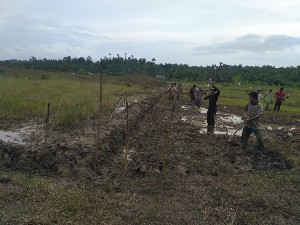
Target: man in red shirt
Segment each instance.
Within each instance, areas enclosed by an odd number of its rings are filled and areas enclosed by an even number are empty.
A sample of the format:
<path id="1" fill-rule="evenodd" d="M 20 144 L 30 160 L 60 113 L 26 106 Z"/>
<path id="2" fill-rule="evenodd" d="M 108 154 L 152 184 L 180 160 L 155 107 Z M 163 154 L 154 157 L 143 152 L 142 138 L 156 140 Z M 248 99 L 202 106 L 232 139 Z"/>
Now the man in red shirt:
<path id="1" fill-rule="evenodd" d="M 274 111 L 275 111 L 279 112 L 282 101 L 286 101 L 285 100 L 284 98 L 285 94 L 283 90 L 285 88 L 281 87 L 280 90 L 277 91 L 275 95 L 276 100 L 275 102 Z"/>

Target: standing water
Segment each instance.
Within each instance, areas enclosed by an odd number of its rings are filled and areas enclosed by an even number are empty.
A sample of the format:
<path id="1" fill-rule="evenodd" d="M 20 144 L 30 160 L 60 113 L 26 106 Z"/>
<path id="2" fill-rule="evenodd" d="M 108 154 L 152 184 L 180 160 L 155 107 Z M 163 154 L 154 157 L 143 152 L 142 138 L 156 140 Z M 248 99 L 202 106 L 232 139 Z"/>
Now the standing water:
<path id="1" fill-rule="evenodd" d="M 23 145 L 24 144 L 26 143 L 23 140 L 23 138 L 21 134 L 17 132 L 5 131 L 0 131 L 0 140 L 1 140 L 5 142 L 10 142 Z"/>

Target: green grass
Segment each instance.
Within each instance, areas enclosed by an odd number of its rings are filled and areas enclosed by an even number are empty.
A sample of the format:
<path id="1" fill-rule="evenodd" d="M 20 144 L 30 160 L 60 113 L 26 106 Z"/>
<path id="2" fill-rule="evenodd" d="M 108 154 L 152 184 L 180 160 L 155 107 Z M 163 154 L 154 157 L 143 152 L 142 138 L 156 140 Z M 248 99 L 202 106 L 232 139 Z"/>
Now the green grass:
<path id="1" fill-rule="evenodd" d="M 72 126 L 78 124 L 79 121 L 89 118 L 94 118 L 98 116 L 99 100 L 99 80 L 98 76 L 80 76 L 71 74 L 29 70 L 16 68 L 14 69 L 3 69 L 0 75 L 0 103 L 2 107 L 0 109 L 0 118 L 11 118 L 22 119 L 30 117 L 46 118 L 48 102 L 50 105 L 51 118 L 55 125 L 64 126 Z M 102 105 L 102 113 L 109 113 L 121 96 L 148 93 L 155 90 L 158 86 L 163 85 L 167 87 L 166 83 L 159 81 L 147 76 L 133 76 L 109 77 L 104 75 L 103 80 Z M 237 87 L 233 84 L 217 83 L 216 86 L 220 89 L 221 93 L 218 103 L 222 105 L 229 105 L 243 107 L 248 100 L 247 93 L 251 84 L 243 84 Z M 281 113 L 285 116 L 300 115 L 300 91 L 295 88 L 285 87 L 286 91 L 291 94 L 290 98 L 282 104 L 282 108 Z M 259 85 L 265 91 L 273 88 L 274 94 L 278 87 L 273 86 Z M 184 92 L 187 93 L 193 83 L 183 83 Z M 196 84 L 204 89 L 208 89 L 207 83 L 201 82 Z M 265 104 L 263 100 L 260 101 Z"/>
<path id="2" fill-rule="evenodd" d="M 24 204 L 24 208 L 27 212 L 21 212 L 18 216 L 18 221 L 21 217 L 25 222 L 28 218 L 42 220 L 49 223 L 45 218 L 53 218 L 61 216 L 67 221 L 77 213 L 83 210 L 87 203 L 88 199 L 92 197 L 86 190 L 73 187 L 69 187 L 58 185 L 52 180 L 36 176 L 28 177 L 20 173 L 1 173 L 0 178 L 8 177 L 12 180 L 14 185 L 20 189 L 16 193 L 14 192 L 10 193 L 5 191 L 0 195 L 7 205 L 17 204 L 18 205 Z M 15 212 L 11 212 L 11 215 L 2 215 L 5 220 L 6 217 L 11 219 L 16 217 Z M 16 196 L 21 194 L 21 197 Z"/>
<path id="3" fill-rule="evenodd" d="M 40 177 L 28 177 L 19 173 L 9 172 L 0 172 L 0 179 L 9 177 L 12 182 L 9 188 L 0 188 L 0 206 L 5 208 L 0 214 L 0 222 L 7 222 L 7 224 L 29 224 L 30 221 L 50 224 L 154 224 L 194 224 L 190 221 L 204 222 L 202 224 L 218 224 L 222 221 L 226 224 L 268 224 L 284 224 L 278 221 L 285 215 L 291 215 L 290 224 L 296 224 L 300 215 L 300 208 L 298 200 L 299 194 L 299 174 L 288 172 L 265 171 L 248 173 L 242 172 L 238 174 L 220 176 L 213 179 L 208 177 L 203 180 L 204 184 L 199 187 L 195 186 L 197 182 L 192 178 L 179 176 L 171 172 L 163 176 L 148 176 L 143 179 L 121 179 L 116 183 L 103 183 L 96 187 L 57 181 L 53 179 Z M 12 209 L 16 208 L 18 210 L 7 210 L 7 208 Z M 108 190 L 107 185 L 111 186 Z"/>
<path id="4" fill-rule="evenodd" d="M 24 70 L 11 70 L 4 73 L 8 73 L 0 76 L 0 106 L 1 104 L 0 115 L 1 118 L 11 118 L 46 117 L 48 103 L 50 103 L 51 118 L 56 125 L 67 126 L 72 126 L 82 119 L 91 118 L 95 118 L 98 114 L 100 94 L 100 86 L 98 77 L 84 76 L 79 77 L 69 74 L 43 72 Z M 156 80 L 146 77 L 136 77 L 132 76 L 115 78 L 116 77 L 103 77 L 102 104 L 102 113 L 109 113 L 121 96 L 142 93 L 147 93 L 151 90 L 150 86 L 154 84 L 159 85 Z"/>
<path id="5" fill-rule="evenodd" d="M 218 104 L 225 105 L 238 106 L 243 107 L 248 101 L 248 96 L 247 94 L 250 90 L 250 86 L 255 91 L 259 86 L 265 94 L 272 88 L 273 90 L 273 95 L 275 96 L 275 92 L 281 87 L 277 86 L 272 86 L 260 84 L 251 84 L 249 83 L 241 84 L 241 86 L 237 86 L 232 83 L 215 83 L 216 87 L 220 90 L 221 94 L 218 101 Z M 293 87 L 285 87 L 285 91 L 292 96 L 282 103 L 281 110 L 281 114 L 286 115 L 284 116 L 291 115 L 300 115 L 300 89 Z M 194 83 L 185 83 L 183 86 L 186 94 L 193 84 L 195 84 L 203 89 L 209 89 L 206 82 L 196 82 Z M 260 101 L 264 106 L 266 105 L 265 101 L 262 98 Z M 270 109 L 275 106 L 271 105 Z"/>

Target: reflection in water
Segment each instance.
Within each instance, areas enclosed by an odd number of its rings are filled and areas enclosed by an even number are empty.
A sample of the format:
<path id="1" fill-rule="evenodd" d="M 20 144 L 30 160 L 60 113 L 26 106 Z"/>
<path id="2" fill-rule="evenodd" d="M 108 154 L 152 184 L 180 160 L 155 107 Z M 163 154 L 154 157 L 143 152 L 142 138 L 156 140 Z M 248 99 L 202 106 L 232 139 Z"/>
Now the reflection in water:
<path id="1" fill-rule="evenodd" d="M 8 142 L 17 144 L 24 145 L 26 144 L 26 140 L 35 130 L 36 132 L 36 126 L 34 123 L 30 123 L 32 124 L 23 127 L 15 131 L 6 131 L 0 130 L 0 140 L 2 140 L 4 142 Z"/>
<path id="2" fill-rule="evenodd" d="M 207 108 L 200 107 L 198 110 L 201 112 L 199 113 L 206 114 L 207 112 Z M 191 106 L 183 105 L 180 107 L 185 110 L 188 110 L 192 108 Z"/>
<path id="3" fill-rule="evenodd" d="M 233 135 L 235 133 L 236 129 L 234 129 L 228 128 L 227 131 L 222 131 L 216 130 L 215 129 L 214 134 L 221 135 Z M 238 136 L 241 136 L 242 134 L 242 130 L 238 130 L 236 134 L 234 135 Z M 203 133 L 207 133 L 207 129 L 205 128 L 203 128 L 198 132 Z"/>
<path id="4" fill-rule="evenodd" d="M 25 144 L 25 142 L 23 140 L 22 134 L 17 132 L 5 131 L 0 131 L 0 140 L 4 141 L 5 142 L 10 142 L 18 144 Z"/>
<path id="5" fill-rule="evenodd" d="M 125 110 L 127 108 L 124 106 L 118 106 L 117 108 L 116 106 L 114 112 L 117 113 L 119 113 Z"/>
<path id="6" fill-rule="evenodd" d="M 220 118 L 222 121 L 227 122 L 231 122 L 235 124 L 238 124 L 243 122 L 243 121 L 240 116 L 231 115 L 229 116 L 222 116 L 221 114 Z"/>
<path id="7" fill-rule="evenodd" d="M 244 122 L 243 121 L 240 116 L 236 116 L 236 115 L 219 112 L 217 113 L 216 122 L 216 128 L 214 132 L 215 134 L 220 135 L 232 135 L 236 132 L 236 128 L 233 128 L 236 127 L 240 124 Z M 201 127 L 201 128 L 199 132 L 202 133 L 206 133 L 207 131 L 207 123 L 205 122 L 202 123 L 198 120 L 194 118 L 190 118 L 187 116 L 181 116 L 181 120 L 187 123 L 190 123 L 195 124 Z M 200 107 L 199 109 L 198 109 L 201 114 L 206 114 L 207 112 L 207 108 Z M 192 108 L 189 106 L 184 105 L 180 107 L 183 108 L 181 109 L 188 110 Z M 236 134 L 237 136 L 241 136 L 242 134 L 242 129 L 240 129 Z M 202 118 L 206 121 L 206 116 L 204 115 L 199 117 L 199 119 Z M 230 124 L 234 124 L 234 125 L 234 127 L 231 126 L 226 125 L 227 123 Z"/>

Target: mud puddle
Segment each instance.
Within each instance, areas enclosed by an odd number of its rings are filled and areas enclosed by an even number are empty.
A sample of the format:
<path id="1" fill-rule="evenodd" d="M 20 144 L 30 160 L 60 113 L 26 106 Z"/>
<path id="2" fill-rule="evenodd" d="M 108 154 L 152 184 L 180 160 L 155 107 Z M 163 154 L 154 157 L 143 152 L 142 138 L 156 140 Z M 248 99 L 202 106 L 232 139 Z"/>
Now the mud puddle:
<path id="1" fill-rule="evenodd" d="M 8 143 L 13 143 L 23 145 L 25 144 L 24 139 L 21 134 L 17 132 L 5 131 L 0 131 L 0 140 L 1 140 Z"/>
<path id="2" fill-rule="evenodd" d="M 242 130 L 241 126 L 243 123 L 241 116 L 235 115 L 237 114 L 219 111 L 216 116 L 215 131 L 213 132 L 217 135 L 232 135 L 235 133 L 236 136 L 242 136 Z M 181 116 L 181 120 L 186 123 L 197 124 L 200 128 L 199 133 L 206 133 L 207 129 L 206 114 L 208 109 L 203 107 L 198 108 L 194 106 L 182 105 L 181 108 L 185 111 L 194 111 L 193 115 L 187 115 Z M 265 124 L 261 127 L 269 131 L 281 130 L 285 132 L 291 137 L 291 132 L 296 130 L 296 126 L 287 126 L 285 127 Z"/>
<path id="3" fill-rule="evenodd" d="M 234 167 L 240 163 L 237 167 L 248 166 L 244 165 L 244 161 L 239 161 L 238 155 L 241 159 L 250 158 L 252 168 L 272 168 L 274 162 L 285 160 L 281 155 L 272 155 L 258 163 L 254 160 L 255 154 L 241 152 L 237 139 L 233 139 L 233 143 L 228 144 L 228 138 L 224 135 L 232 135 L 242 123 L 240 118 L 237 114 L 219 111 L 216 118 L 215 135 L 198 134 L 207 132 L 206 115 L 207 109 L 203 107 L 199 109 L 194 106 L 188 106 L 184 99 L 176 103 L 175 110 L 171 128 L 170 123 L 171 114 L 174 104 L 158 96 L 155 96 L 141 101 L 137 104 L 129 104 L 129 137 L 127 161 L 131 175 L 135 175 L 145 167 L 147 171 L 153 172 L 160 168 L 162 155 L 168 139 L 170 153 L 167 166 L 177 167 L 183 163 L 186 173 L 215 174 L 223 171 L 223 165 L 232 172 L 239 169 Z M 96 141 L 97 131 L 96 127 L 97 121 L 86 121 L 84 126 L 74 130 L 56 129 L 50 129 L 47 150 L 43 146 L 44 128 L 42 123 L 38 126 L 23 124 L 23 129 L 21 125 L 12 129 L 8 126 L 4 128 L 5 132 L 13 131 L 13 134 L 7 133 L 1 133 L 7 140 L 10 135 L 11 140 L 17 140 L 30 143 L 25 148 L 21 147 L 9 146 L 4 143 L 0 147 L 0 164 L 1 168 L 55 174 L 61 176 L 80 177 L 84 179 L 94 179 L 98 178 L 109 179 L 117 176 L 124 162 L 124 150 L 126 134 L 126 119 L 127 115 L 123 108 L 119 114 L 115 114 L 103 119 L 98 150 L 96 151 Z M 283 141 L 286 136 L 280 136 L 276 127 L 277 134 L 273 131 L 265 138 L 271 140 L 278 140 L 279 136 Z M 124 107 L 124 101 L 120 101 L 117 107 Z M 170 137 L 166 139 L 167 130 L 171 130 Z M 286 168 L 285 164 L 281 163 L 281 168 Z M 293 140 L 299 136 L 293 134 Z M 267 126 L 275 127 L 274 123 Z M 241 135 L 241 129 L 236 135 Z M 250 145 L 255 145 L 250 139 Z"/>
<path id="4" fill-rule="evenodd" d="M 242 132 L 240 128 L 237 132 L 237 130 L 243 122 L 242 118 L 241 117 L 234 114 L 226 113 L 222 112 L 218 112 L 216 118 L 216 126 L 214 133 L 217 135 L 231 135 L 235 133 L 235 131 L 237 136 L 241 136 Z M 195 124 L 195 120 L 198 121 L 198 126 L 201 127 L 199 131 L 201 133 L 206 133 L 207 131 L 207 125 L 206 118 L 207 108 L 201 107 L 199 109 L 195 107 L 191 106 L 184 105 L 180 107 L 185 111 L 189 110 L 193 110 L 193 108 L 196 108 L 196 112 L 199 112 L 199 114 L 195 114 L 192 116 L 186 115 L 181 117 L 182 122 L 191 123 Z"/>
<path id="5" fill-rule="evenodd" d="M 35 127 L 32 123 L 31 125 L 22 125 L 24 126 L 16 130 L 11 130 L 3 131 L 5 130 L 0 130 L 0 140 L 1 140 L 6 143 L 11 143 L 21 145 L 25 145 L 28 141 L 28 140 L 33 133 L 36 132 L 36 125 Z"/>

